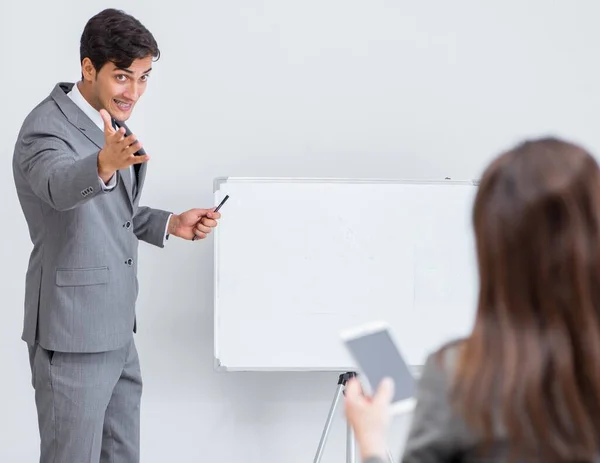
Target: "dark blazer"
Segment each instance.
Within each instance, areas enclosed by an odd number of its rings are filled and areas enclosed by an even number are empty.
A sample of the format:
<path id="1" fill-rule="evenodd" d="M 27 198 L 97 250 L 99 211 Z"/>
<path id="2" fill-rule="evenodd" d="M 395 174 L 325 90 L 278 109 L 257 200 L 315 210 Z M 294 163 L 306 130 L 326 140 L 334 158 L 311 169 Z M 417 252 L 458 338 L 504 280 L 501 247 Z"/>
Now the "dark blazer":
<path id="1" fill-rule="evenodd" d="M 496 441 L 485 458 L 478 449 L 479 440 L 452 408 L 449 402 L 449 391 L 452 374 L 455 368 L 460 341 L 457 341 L 446 346 L 429 356 L 424 366 L 419 383 L 416 405 L 401 462 L 406 463 L 427 463 L 442 462 L 487 463 L 506 462 L 508 455 L 506 435 L 502 428 L 498 425 Z M 363 463 L 389 463 L 378 458 L 371 458 Z"/>

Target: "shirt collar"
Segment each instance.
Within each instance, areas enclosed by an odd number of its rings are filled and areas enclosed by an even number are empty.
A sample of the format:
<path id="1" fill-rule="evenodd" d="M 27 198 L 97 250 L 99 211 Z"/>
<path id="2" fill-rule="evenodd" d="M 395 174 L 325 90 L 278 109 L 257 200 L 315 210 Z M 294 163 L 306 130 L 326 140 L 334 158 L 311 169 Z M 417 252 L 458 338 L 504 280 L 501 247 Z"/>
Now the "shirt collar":
<path id="1" fill-rule="evenodd" d="M 89 104 L 89 103 L 83 96 L 79 90 L 76 82 L 72 88 L 70 92 L 67 94 L 69 97 L 99 128 L 100 130 L 104 131 L 104 122 L 99 112 Z"/>

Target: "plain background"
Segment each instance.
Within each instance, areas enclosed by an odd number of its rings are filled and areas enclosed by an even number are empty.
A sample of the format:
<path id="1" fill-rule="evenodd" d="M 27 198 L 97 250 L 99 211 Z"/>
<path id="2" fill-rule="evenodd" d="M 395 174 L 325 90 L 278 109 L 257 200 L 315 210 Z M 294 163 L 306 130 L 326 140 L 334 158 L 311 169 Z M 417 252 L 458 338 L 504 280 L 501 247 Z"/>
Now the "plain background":
<path id="1" fill-rule="evenodd" d="M 130 123 L 152 157 L 142 203 L 179 212 L 194 207 L 212 207 L 212 179 L 217 176 L 290 176 L 438 178 L 475 179 L 493 156 L 523 137 L 558 133 L 600 151 L 598 123 L 600 69 L 598 55 L 600 6 L 595 1 L 549 2 L 542 0 L 475 1 L 337 0 L 122 1 L 118 3 L 32 0 L 0 3 L 1 89 L 0 131 L 2 218 L 0 288 L 2 296 L 0 331 L 0 462 L 35 462 L 38 454 L 37 426 L 25 344 L 20 341 L 24 282 L 30 244 L 13 185 L 11 166 L 12 149 L 23 117 L 60 82 L 79 78 L 79 37 L 87 19 L 105 7 L 116 6 L 136 15 L 154 34 L 163 53 Z M 194 243 L 171 239 L 164 250 L 141 245 L 138 343 L 145 383 L 142 411 L 142 461 L 149 463 L 213 461 L 259 463 L 312 461 L 334 392 L 338 375 L 326 373 L 221 373 L 213 372 L 212 239 Z M 344 461 L 346 432 L 340 408 L 322 463 Z M 394 419 L 389 442 L 394 455 L 400 454 L 410 417 Z M 247 227 L 259 227 L 266 212 L 256 205 L 256 220 Z M 369 227 L 369 211 L 357 211 Z"/>

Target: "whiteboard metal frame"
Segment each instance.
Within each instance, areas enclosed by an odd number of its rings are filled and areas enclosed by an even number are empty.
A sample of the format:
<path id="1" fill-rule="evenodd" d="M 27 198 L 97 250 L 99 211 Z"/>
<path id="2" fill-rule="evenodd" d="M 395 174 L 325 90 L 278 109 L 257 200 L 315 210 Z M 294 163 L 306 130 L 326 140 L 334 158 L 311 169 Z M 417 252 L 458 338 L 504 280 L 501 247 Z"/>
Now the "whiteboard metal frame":
<path id="1" fill-rule="evenodd" d="M 221 185 L 230 181 L 252 183 L 256 182 L 265 183 L 327 183 L 378 184 L 417 184 L 432 185 L 439 184 L 472 185 L 479 186 L 480 179 L 462 180 L 453 180 L 449 177 L 442 179 L 422 179 L 400 178 L 348 178 L 322 177 L 216 177 L 213 181 L 213 194 L 220 190 Z"/>
<path id="2" fill-rule="evenodd" d="M 453 180 L 449 177 L 442 179 L 380 178 L 347 178 L 325 177 L 236 177 L 223 176 L 213 178 L 213 195 L 219 191 L 223 185 L 230 181 L 238 183 L 324 183 L 343 184 L 347 183 L 356 184 L 390 184 L 451 185 L 479 186 L 481 179 L 461 180 Z M 219 356 L 218 347 L 218 319 L 217 315 L 218 281 L 218 261 L 216 252 L 219 244 L 219 234 L 217 228 L 213 241 L 213 279 L 214 283 L 213 290 L 213 367 L 215 371 L 220 372 L 250 371 L 257 372 L 273 372 L 273 368 L 263 368 L 259 367 L 245 368 L 230 367 L 223 364 Z M 343 366 L 337 370 L 329 368 L 286 368 L 282 371 L 291 372 L 315 372 L 322 371 L 333 372 L 337 371 L 342 372 L 348 370 Z M 420 377 L 423 365 L 409 365 L 410 370 L 416 377 Z"/>

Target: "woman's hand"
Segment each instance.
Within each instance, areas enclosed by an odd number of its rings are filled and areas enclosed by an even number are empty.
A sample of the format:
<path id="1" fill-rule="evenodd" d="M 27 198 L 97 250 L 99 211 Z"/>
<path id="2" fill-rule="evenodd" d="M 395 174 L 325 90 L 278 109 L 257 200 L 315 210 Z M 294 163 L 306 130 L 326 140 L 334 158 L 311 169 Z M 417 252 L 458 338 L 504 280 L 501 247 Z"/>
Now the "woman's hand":
<path id="1" fill-rule="evenodd" d="M 387 446 L 386 442 L 390 416 L 389 406 L 394 393 L 394 385 L 392 379 L 386 378 L 381 382 L 375 395 L 371 398 L 364 395 L 358 378 L 353 378 L 347 382 L 345 389 L 345 409 L 348 422 L 353 429 L 360 451 L 363 462 L 370 457 L 378 457 L 387 460 Z"/>

